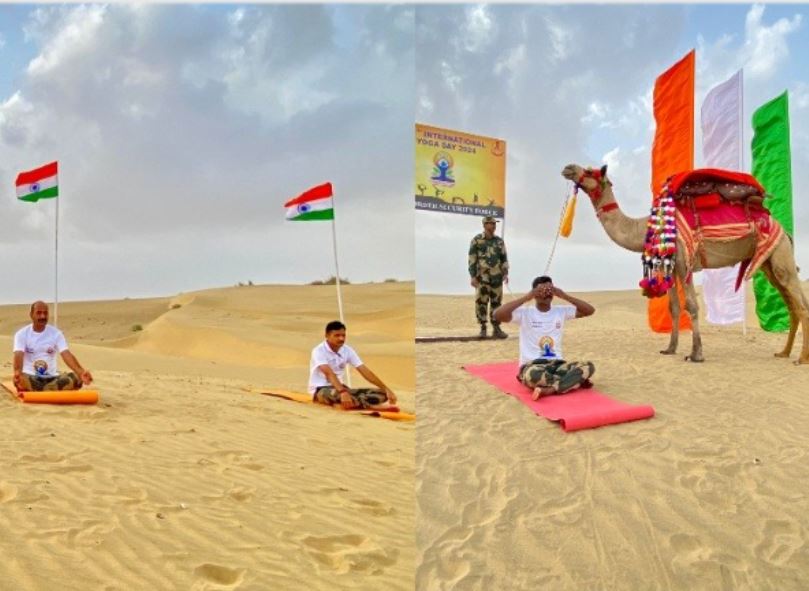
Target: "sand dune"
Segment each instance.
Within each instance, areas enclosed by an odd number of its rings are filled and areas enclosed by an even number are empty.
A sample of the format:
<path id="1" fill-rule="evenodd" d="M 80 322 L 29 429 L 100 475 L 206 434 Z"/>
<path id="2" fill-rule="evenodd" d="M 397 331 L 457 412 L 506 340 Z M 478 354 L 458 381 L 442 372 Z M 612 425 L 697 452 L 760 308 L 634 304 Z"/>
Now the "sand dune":
<path id="1" fill-rule="evenodd" d="M 0 526 L 3 530 L 1 589 L 325 589 L 413 589 L 415 567 L 413 486 L 415 425 L 351 415 L 339 411 L 287 402 L 249 392 L 252 387 L 306 388 L 309 350 L 321 339 L 324 325 L 336 315 L 333 286 L 258 286 L 200 291 L 171 298 L 59 304 L 60 324 L 79 359 L 92 370 L 103 398 L 97 407 L 29 406 L 2 398 L 5 418 L 0 449 Z M 413 283 L 347 286 L 343 292 L 350 341 L 365 361 L 400 394 L 401 407 L 414 410 Z M 1 373 L 11 374 L 11 334 L 27 320 L 28 306 L 0 306 L 0 333 L 8 353 Z"/>
<path id="2" fill-rule="evenodd" d="M 564 590 L 711 589 L 805 589 L 809 583 L 809 515 L 805 489 L 808 482 L 809 366 L 794 366 L 791 360 L 772 358 L 782 347 L 786 336 L 759 330 L 749 298 L 747 336 L 737 327 L 702 326 L 706 363 L 693 364 L 682 361 L 690 346 L 690 332 L 681 337 L 680 354 L 670 357 L 658 355 L 669 338 L 646 329 L 645 300 L 636 291 L 579 294 L 597 307 L 596 316 L 567 324 L 564 347 L 569 357 L 592 359 L 596 365 L 595 385 L 623 401 L 654 404 L 658 416 L 650 420 L 569 434 L 461 369 L 461 364 L 513 360 L 517 354 L 517 340 L 416 345 L 420 419 L 417 446 L 417 589 L 437 590 L 544 589 Z M 418 335 L 476 333 L 472 297 L 417 296 Z"/>

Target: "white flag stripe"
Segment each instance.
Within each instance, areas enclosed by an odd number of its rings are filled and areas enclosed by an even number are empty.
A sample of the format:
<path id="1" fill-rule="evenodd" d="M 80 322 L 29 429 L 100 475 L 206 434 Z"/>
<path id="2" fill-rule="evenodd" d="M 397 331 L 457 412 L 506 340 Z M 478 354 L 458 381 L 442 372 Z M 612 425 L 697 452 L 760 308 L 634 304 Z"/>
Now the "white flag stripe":
<path id="1" fill-rule="evenodd" d="M 333 208 L 331 197 L 320 199 L 297 204 L 287 207 L 286 218 L 288 219 L 293 218 L 305 213 L 328 210 L 334 209 Z"/>
<path id="2" fill-rule="evenodd" d="M 54 187 L 58 185 L 58 175 L 44 178 L 34 183 L 28 184 L 24 184 L 16 186 L 16 194 L 18 198 L 42 191 Z"/>
<path id="3" fill-rule="evenodd" d="M 720 168 L 737 171 L 742 169 L 742 69 L 729 79 L 713 88 L 706 96 L 701 109 L 701 119 L 703 139 L 703 158 L 705 167 Z M 739 264 L 733 267 L 703 270 L 702 292 L 706 311 L 706 319 L 709 323 L 724 325 L 745 321 L 745 285 L 740 286 L 739 292 L 733 292 L 739 269 Z"/>

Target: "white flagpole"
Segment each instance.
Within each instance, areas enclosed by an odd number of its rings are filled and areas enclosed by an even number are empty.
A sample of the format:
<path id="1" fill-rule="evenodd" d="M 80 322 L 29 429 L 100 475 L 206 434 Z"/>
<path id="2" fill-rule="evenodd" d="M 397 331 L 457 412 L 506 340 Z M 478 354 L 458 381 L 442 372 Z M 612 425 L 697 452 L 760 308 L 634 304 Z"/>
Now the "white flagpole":
<path id="1" fill-rule="evenodd" d="M 341 293 L 341 288 L 339 267 L 336 234 L 336 224 L 335 220 L 336 216 L 336 211 L 333 192 L 334 191 L 332 186 L 332 197 L 331 195 L 333 215 L 331 220 L 333 243 L 333 248 L 336 276 L 335 274 L 336 280 L 335 282 L 337 291 L 338 309 L 340 322 L 345 324 Z M 350 367 L 347 363 L 346 368 L 346 379 L 348 387 L 351 388 L 351 378 Z"/>
<path id="2" fill-rule="evenodd" d="M 60 198 L 57 194 L 55 198 L 56 203 L 55 218 L 55 251 L 54 284 L 54 320 L 53 322 L 54 326 L 58 326 L 58 250 L 58 234 L 59 212 L 59 204 Z"/>

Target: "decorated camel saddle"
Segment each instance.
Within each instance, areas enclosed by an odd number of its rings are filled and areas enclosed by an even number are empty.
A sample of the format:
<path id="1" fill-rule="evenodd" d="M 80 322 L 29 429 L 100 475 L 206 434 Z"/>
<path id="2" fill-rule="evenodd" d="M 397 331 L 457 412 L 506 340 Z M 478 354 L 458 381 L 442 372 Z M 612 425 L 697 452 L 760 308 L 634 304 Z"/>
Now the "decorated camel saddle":
<path id="1" fill-rule="evenodd" d="M 644 276 L 640 284 L 648 298 L 662 296 L 673 284 L 674 261 L 678 234 L 683 248 L 681 255 L 689 277 L 691 272 L 705 267 L 705 245 L 710 242 L 730 242 L 750 236 L 755 236 L 755 247 L 751 257 L 742 262 L 736 284 L 737 291 L 743 279 L 750 279 L 769 256 L 783 235 L 783 229 L 764 206 L 765 190 L 753 176 L 746 173 L 710 168 L 682 172 L 674 175 L 667 180 L 654 202 L 649 220 L 643 258 Z"/>

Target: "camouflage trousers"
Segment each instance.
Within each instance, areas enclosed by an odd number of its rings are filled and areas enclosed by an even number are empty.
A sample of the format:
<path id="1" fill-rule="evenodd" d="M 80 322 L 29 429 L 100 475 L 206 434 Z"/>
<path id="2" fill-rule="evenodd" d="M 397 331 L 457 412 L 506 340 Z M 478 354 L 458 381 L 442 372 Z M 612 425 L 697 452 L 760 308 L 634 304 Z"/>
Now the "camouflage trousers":
<path id="1" fill-rule="evenodd" d="M 77 390 L 81 388 L 83 382 L 72 372 L 62 373 L 56 376 L 37 376 L 23 373 L 21 379 L 22 391 L 45 391 L 68 390 Z"/>
<path id="2" fill-rule="evenodd" d="M 354 407 L 368 408 L 382 404 L 387 402 L 387 394 L 380 390 L 368 388 L 357 388 L 353 389 L 348 389 L 354 403 Z M 341 397 L 340 392 L 329 386 L 318 388 L 314 395 L 314 401 L 326 404 L 333 405 L 341 403 Z"/>
<path id="3" fill-rule="evenodd" d="M 520 367 L 517 378 L 521 383 L 532 389 L 537 387 L 552 388 L 558 395 L 577 389 L 583 385 L 587 386 L 595 370 L 593 362 L 567 362 L 556 359 L 537 359 Z"/>
<path id="4" fill-rule="evenodd" d="M 476 294 L 475 307 L 477 320 L 480 325 L 485 326 L 490 319 L 493 326 L 499 326 L 499 322 L 495 320 L 492 314 L 502 303 L 503 288 L 502 284 L 496 287 L 483 283 L 481 283 L 477 289 Z"/>

